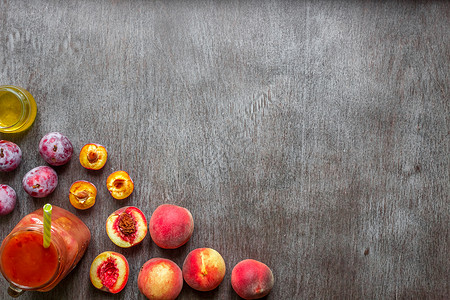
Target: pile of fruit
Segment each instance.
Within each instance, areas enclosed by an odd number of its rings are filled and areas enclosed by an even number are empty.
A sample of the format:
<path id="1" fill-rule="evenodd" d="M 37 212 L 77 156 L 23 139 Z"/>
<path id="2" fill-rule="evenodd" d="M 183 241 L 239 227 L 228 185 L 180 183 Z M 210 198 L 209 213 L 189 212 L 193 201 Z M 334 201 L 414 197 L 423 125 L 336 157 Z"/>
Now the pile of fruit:
<path id="1" fill-rule="evenodd" d="M 175 262 L 164 258 L 153 258 L 144 263 L 138 275 L 138 289 L 149 299 L 175 299 L 180 293 L 185 282 L 194 289 L 200 291 L 210 291 L 218 287 L 224 278 L 226 270 L 224 258 L 215 250 L 210 248 L 197 248 L 188 254 L 181 269 Z M 131 206 L 123 207 L 112 213 L 106 220 L 106 232 L 111 241 L 119 247 L 127 248 L 140 244 L 149 231 L 151 238 L 156 245 L 164 249 L 175 249 L 187 243 L 194 231 L 194 218 L 188 209 L 173 204 L 162 204 L 154 211 L 148 223 L 145 215 L 139 208 Z M 244 299 L 258 299 L 270 293 L 274 283 L 274 277 L 269 267 L 263 263 L 252 259 L 247 259 L 240 262 L 232 269 L 231 284 L 236 293 Z M 92 263 L 90 270 L 90 280 L 96 288 L 113 293 L 119 293 L 125 286 L 129 276 L 129 266 L 127 260 L 121 253 L 107 251 L 98 255 Z M 60 166 L 69 162 L 73 154 L 73 146 L 68 138 L 56 131 L 45 135 L 39 143 L 39 153 L 46 162 L 53 166 Z M 46 197 L 55 190 L 58 183 L 57 173 L 50 166 L 39 166 L 25 174 L 22 183 L 24 189 L 30 196 L 38 198 Z M 69 202 L 77 209 L 88 209 L 94 205 L 97 192 L 95 185 L 87 181 L 79 180 L 72 184 L 69 194 Z M 81 148 L 79 159 L 81 166 L 91 170 L 100 170 L 107 162 L 107 150 L 101 145 L 90 143 Z M 106 186 L 114 199 L 125 199 L 133 192 L 134 183 L 126 171 L 117 171 L 108 176 Z M 17 168 L 22 158 L 22 152 L 18 145 L 8 141 L 0 140 L 0 171 L 8 172 Z M 16 202 L 16 193 L 12 187 L 0 183 L 0 215 L 8 214 L 14 209 Z"/>

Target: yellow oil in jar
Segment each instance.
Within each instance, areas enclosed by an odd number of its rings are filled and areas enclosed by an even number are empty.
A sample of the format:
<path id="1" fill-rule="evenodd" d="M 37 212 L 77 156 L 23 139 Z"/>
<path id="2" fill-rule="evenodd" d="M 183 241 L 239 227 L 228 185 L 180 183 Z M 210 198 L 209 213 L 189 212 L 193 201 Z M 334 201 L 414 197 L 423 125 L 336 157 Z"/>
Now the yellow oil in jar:
<path id="1" fill-rule="evenodd" d="M 20 120 L 22 113 L 22 105 L 21 101 L 17 97 L 17 96 L 10 92 L 6 91 L 0 91 L 0 127 L 9 127 L 15 124 Z"/>
<path id="2" fill-rule="evenodd" d="M 26 130 L 31 126 L 35 119 L 37 111 L 35 100 L 29 92 L 19 87 L 13 86 L 0 86 L 0 132 L 8 133 L 19 132 Z"/>

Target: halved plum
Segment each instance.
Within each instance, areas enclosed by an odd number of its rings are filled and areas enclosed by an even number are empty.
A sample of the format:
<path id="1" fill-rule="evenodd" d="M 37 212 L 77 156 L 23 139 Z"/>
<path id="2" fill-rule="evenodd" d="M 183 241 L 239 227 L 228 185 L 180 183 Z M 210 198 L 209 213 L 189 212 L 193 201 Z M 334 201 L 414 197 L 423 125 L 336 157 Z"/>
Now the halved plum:
<path id="1" fill-rule="evenodd" d="M 126 198 L 132 193 L 134 189 L 134 185 L 133 181 L 127 172 L 123 171 L 116 171 L 108 176 L 106 184 L 107 184 L 107 188 L 111 194 L 115 199 L 121 200 Z"/>
<path id="2" fill-rule="evenodd" d="M 82 147 L 80 151 L 79 159 L 81 164 L 84 168 L 94 170 L 98 170 L 102 168 L 106 164 L 107 158 L 107 151 L 105 147 L 99 144 L 89 143 Z"/>
<path id="3" fill-rule="evenodd" d="M 88 209 L 94 205 L 97 193 L 97 190 L 94 184 L 84 180 L 80 180 L 73 183 L 70 189 L 69 198 L 71 204 L 76 208 L 82 210 Z"/>

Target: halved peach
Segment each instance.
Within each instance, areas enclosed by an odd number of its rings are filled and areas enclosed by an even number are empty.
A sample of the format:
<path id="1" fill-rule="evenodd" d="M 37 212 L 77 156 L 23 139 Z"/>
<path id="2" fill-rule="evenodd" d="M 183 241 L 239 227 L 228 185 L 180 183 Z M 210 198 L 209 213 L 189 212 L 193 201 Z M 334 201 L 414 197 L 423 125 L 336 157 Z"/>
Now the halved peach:
<path id="1" fill-rule="evenodd" d="M 129 275 L 129 266 L 127 261 L 125 257 L 121 254 L 116 252 L 110 251 L 105 251 L 97 256 L 94 260 L 91 265 L 90 272 L 90 279 L 93 285 L 98 289 L 109 292 L 114 294 L 120 292 L 124 288 L 127 283 Z"/>
<path id="2" fill-rule="evenodd" d="M 128 206 L 117 210 L 108 217 L 106 224 L 106 231 L 108 236 L 115 245 L 124 248 L 128 248 L 141 242 L 145 237 L 147 233 L 147 221 L 145 216 L 139 208 Z"/>
<path id="3" fill-rule="evenodd" d="M 71 204 L 76 208 L 82 210 L 87 209 L 91 207 L 95 204 L 96 194 L 97 196 L 97 190 L 95 186 L 91 183 L 87 181 L 81 180 L 73 183 L 70 189 L 69 199 Z"/>
<path id="4" fill-rule="evenodd" d="M 82 147 L 79 157 L 80 162 L 82 166 L 88 169 L 97 170 L 101 169 L 106 163 L 107 159 L 107 152 L 104 146 L 97 144 L 93 143 L 89 143 Z"/>
<path id="5" fill-rule="evenodd" d="M 107 184 L 107 188 L 111 194 L 115 199 L 121 200 L 126 198 L 133 192 L 134 188 L 134 184 L 127 172 L 123 171 L 116 171 L 108 176 L 106 184 Z"/>

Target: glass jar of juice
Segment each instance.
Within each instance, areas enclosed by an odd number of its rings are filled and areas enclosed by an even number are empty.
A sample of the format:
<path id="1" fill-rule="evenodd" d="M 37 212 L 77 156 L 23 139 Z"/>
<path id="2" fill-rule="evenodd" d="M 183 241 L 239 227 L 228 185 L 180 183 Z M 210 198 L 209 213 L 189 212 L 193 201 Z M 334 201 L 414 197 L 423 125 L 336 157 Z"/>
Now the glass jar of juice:
<path id="1" fill-rule="evenodd" d="M 36 117 L 37 110 L 36 103 L 32 95 L 24 89 L 16 86 L 0 86 L 0 132 L 9 133 L 14 133 L 23 131 L 29 128 L 33 123 Z"/>
<path id="2" fill-rule="evenodd" d="M 3 241 L 0 248 L 0 269 L 2 274 L 10 282 L 9 294 L 13 296 L 19 295 L 26 290 L 40 291 L 44 292 L 52 289 L 75 267 L 85 252 L 91 238 L 90 230 L 80 219 L 68 211 L 53 205 L 51 227 L 51 242 L 48 248 L 43 248 L 43 212 L 42 208 L 25 216 L 13 229 Z"/>

